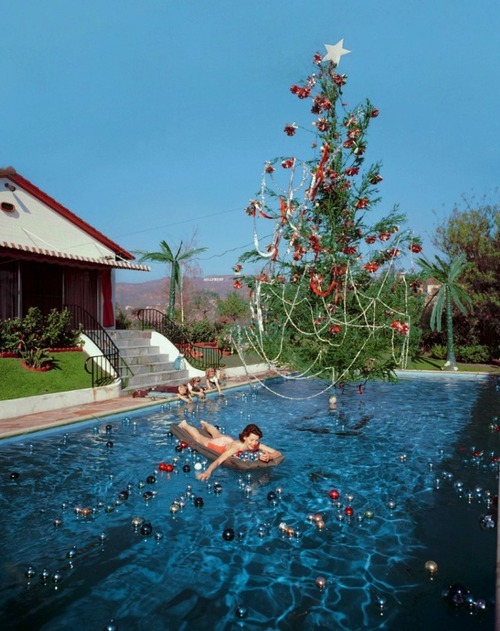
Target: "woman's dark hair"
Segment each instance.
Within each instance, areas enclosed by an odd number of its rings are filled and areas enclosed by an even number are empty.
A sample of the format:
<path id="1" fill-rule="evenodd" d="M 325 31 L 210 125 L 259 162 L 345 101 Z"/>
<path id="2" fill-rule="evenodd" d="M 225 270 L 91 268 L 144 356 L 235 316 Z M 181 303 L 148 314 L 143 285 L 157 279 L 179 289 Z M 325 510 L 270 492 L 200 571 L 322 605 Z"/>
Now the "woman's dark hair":
<path id="1" fill-rule="evenodd" d="M 248 424 L 239 435 L 239 440 L 242 441 L 251 434 L 255 434 L 260 438 L 258 439 L 262 438 L 263 434 L 259 427 L 257 425 L 253 424 Z"/>

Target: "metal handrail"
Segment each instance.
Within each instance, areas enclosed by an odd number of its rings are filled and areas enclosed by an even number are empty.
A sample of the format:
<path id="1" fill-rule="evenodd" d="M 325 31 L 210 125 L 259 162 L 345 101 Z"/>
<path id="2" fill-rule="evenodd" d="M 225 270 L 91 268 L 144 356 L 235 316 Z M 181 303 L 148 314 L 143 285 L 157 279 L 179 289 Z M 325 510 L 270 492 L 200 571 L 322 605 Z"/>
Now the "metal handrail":
<path id="1" fill-rule="evenodd" d="M 92 315 L 79 305 L 64 305 L 70 311 L 72 319 L 72 325 L 74 329 L 79 330 L 86 334 L 102 353 L 102 356 L 115 372 L 115 376 L 111 376 L 111 381 L 115 378 L 123 379 L 126 376 L 133 375 L 132 371 L 125 361 L 120 355 L 118 348 L 107 332 Z M 94 388 L 94 376 L 92 386 Z"/>
<path id="2" fill-rule="evenodd" d="M 138 320 L 141 322 L 142 330 L 149 329 L 153 329 L 163 335 L 176 346 L 179 351 L 183 353 L 189 363 L 195 368 L 203 370 L 209 367 L 218 367 L 223 353 L 219 348 L 202 346 L 191 342 L 183 332 L 167 315 L 156 309 L 147 308 L 138 310 L 137 315 Z"/>
<path id="3" fill-rule="evenodd" d="M 84 366 L 86 372 L 91 375 L 92 388 L 101 386 L 110 385 L 117 378 L 110 373 L 110 365 L 107 359 L 103 354 L 98 356 L 91 356 L 86 359 Z"/>

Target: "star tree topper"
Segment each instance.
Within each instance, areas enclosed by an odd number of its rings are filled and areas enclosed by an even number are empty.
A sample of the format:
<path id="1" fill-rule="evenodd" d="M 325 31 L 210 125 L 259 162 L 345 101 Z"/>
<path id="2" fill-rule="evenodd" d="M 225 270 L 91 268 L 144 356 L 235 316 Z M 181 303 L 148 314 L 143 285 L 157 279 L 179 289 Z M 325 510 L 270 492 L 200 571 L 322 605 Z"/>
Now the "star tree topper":
<path id="1" fill-rule="evenodd" d="M 350 53 L 351 51 L 343 48 L 343 44 L 344 40 L 342 39 L 335 45 L 325 45 L 326 51 L 327 49 L 327 54 L 323 57 L 323 61 L 329 61 L 333 62 L 337 67 L 342 56 Z"/>

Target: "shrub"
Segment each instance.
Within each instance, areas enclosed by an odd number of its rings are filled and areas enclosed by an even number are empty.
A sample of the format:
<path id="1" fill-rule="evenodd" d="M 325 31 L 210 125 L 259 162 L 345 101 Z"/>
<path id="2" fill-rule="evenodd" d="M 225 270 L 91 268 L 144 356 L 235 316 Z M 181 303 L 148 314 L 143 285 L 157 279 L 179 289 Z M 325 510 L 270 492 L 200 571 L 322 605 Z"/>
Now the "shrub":
<path id="1" fill-rule="evenodd" d="M 40 348 L 62 348 L 73 347 L 78 344 L 81 328 L 74 330 L 71 326 L 71 312 L 65 308 L 61 313 L 56 309 L 52 309 L 47 316 L 43 315 L 38 307 L 31 307 L 23 319 L 16 318 L 0 321 L 0 352 L 17 352 L 21 350 Z"/>
<path id="2" fill-rule="evenodd" d="M 6 320 L 0 321 L 0 352 L 12 352 L 17 353 L 18 351 L 22 333 L 22 324 L 20 318 L 12 318 Z"/>
<path id="3" fill-rule="evenodd" d="M 51 310 L 46 318 L 43 332 L 41 345 L 50 348 L 64 348 L 77 346 L 81 330 L 73 330 L 71 326 L 71 312 L 66 308 L 60 312 L 55 309 Z"/>
<path id="4" fill-rule="evenodd" d="M 115 322 L 116 329 L 124 330 L 128 330 L 133 328 L 133 321 L 128 315 L 126 311 L 121 307 L 117 305 L 116 311 Z"/>
<path id="5" fill-rule="evenodd" d="M 485 345 L 471 345 L 469 346 L 456 346 L 455 352 L 457 360 L 463 363 L 473 363 L 471 364 L 487 363 L 490 358 L 490 349 Z"/>
<path id="6" fill-rule="evenodd" d="M 204 320 L 194 321 L 188 323 L 184 325 L 183 330 L 186 336 L 194 343 L 207 342 L 211 342 L 215 340 L 222 329 L 222 324 L 211 322 L 205 319 Z"/>
<path id="7" fill-rule="evenodd" d="M 447 355 L 447 347 L 444 345 L 438 344 L 434 344 L 430 349 L 430 353 L 432 358 L 439 359 L 446 359 Z"/>
<path id="8" fill-rule="evenodd" d="M 26 365 L 32 368 L 42 369 L 52 367 L 55 361 L 53 357 L 49 354 L 48 349 L 42 348 L 32 347 L 30 348 L 21 349 L 20 354 L 22 359 Z"/>

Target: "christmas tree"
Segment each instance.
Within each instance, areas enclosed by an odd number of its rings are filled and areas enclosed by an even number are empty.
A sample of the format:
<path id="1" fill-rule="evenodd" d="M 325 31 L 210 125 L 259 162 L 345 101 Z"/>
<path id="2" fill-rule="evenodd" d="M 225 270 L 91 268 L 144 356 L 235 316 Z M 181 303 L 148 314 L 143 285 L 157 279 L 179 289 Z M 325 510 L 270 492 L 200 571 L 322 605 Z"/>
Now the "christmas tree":
<path id="1" fill-rule="evenodd" d="M 251 347 L 276 369 L 284 368 L 299 371 L 302 375 L 326 378 L 332 383 L 357 380 L 361 383 L 372 377 L 392 377 L 396 367 L 405 367 L 411 343 L 416 343 L 419 333 L 412 325 L 421 301 L 417 295 L 418 283 L 396 268 L 403 251 L 418 253 L 422 249 L 418 240 L 402 227 L 406 218 L 395 207 L 382 218 L 372 219 L 379 202 L 380 164 L 365 165 L 368 127 L 380 114 L 369 100 L 349 111 L 342 94 L 349 78 L 337 72 L 340 58 L 348 53 L 341 40 L 336 46 L 327 46 L 327 55 L 314 55 L 315 72 L 302 83 L 291 85 L 290 92 L 310 106 L 315 129 L 314 160 L 302 161 L 292 156 L 278 158 L 265 164 L 260 191 L 245 210 L 254 222 L 254 249 L 243 254 L 235 268 L 235 288 L 247 284 L 251 289 L 252 324 L 236 334 L 241 347 Z M 285 124 L 284 131 L 291 138 L 304 129 L 293 123 Z M 271 238 L 261 238 L 260 234 L 272 232 Z"/>

